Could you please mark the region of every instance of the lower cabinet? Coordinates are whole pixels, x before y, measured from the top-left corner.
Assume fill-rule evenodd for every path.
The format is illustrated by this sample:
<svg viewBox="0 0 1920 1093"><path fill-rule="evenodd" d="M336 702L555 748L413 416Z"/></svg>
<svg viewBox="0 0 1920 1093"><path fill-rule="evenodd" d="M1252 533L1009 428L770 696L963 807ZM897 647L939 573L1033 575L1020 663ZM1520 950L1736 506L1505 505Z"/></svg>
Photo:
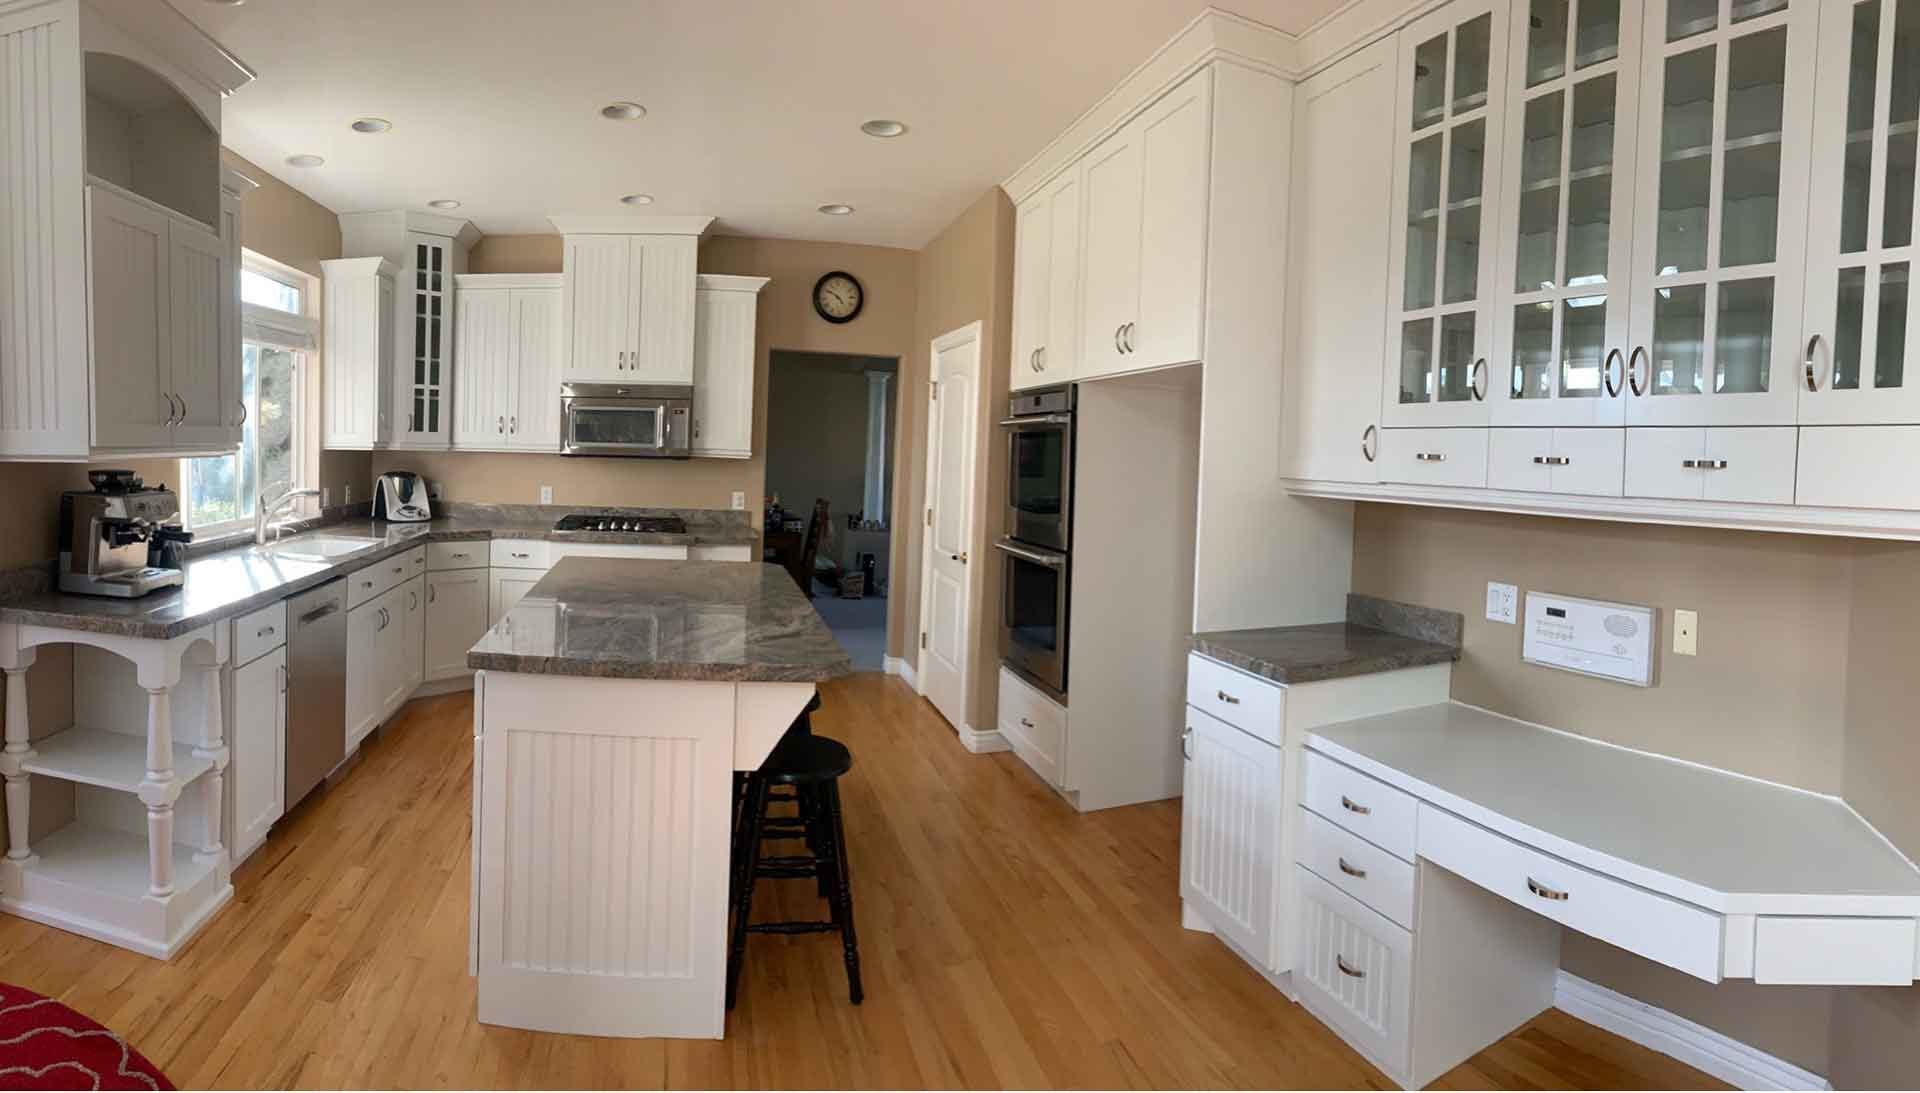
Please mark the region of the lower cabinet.
<svg viewBox="0 0 1920 1093"><path fill-rule="evenodd" d="M491 572L489 598L489 627L497 624L539 581L544 576L545 570L504 570L496 569Z"/></svg>
<svg viewBox="0 0 1920 1093"><path fill-rule="evenodd" d="M1056 703L1003 666L999 674L997 728L1014 753L1041 778L1057 789L1073 789L1068 776L1068 709Z"/></svg>
<svg viewBox="0 0 1920 1093"><path fill-rule="evenodd" d="M424 651L424 577L414 577L349 611L346 745L350 751L406 700L423 679Z"/></svg>
<svg viewBox="0 0 1920 1093"><path fill-rule="evenodd" d="M1294 984L1303 1005L1342 1034L1346 1041L1393 1076L1407 1073L1411 1000L1412 934L1302 867L1296 871L1300 927L1298 948L1293 970Z"/></svg>
<svg viewBox="0 0 1920 1093"><path fill-rule="evenodd" d="M391 681L384 704L388 714L398 708L424 680L425 592L425 577L413 577L394 590L393 614L400 620L393 659L388 669L391 673Z"/></svg>
<svg viewBox="0 0 1920 1093"><path fill-rule="evenodd" d="M229 737L230 759L226 776L232 811L231 857L236 866L257 848L284 811L285 741L287 718L286 647L281 645L232 671L232 725Z"/></svg>
<svg viewBox="0 0 1920 1093"><path fill-rule="evenodd" d="M1186 761L1183 788L1180 884L1183 903L1206 919L1218 935L1234 943L1245 956L1271 972L1285 967L1277 943L1275 907L1276 870L1282 858L1282 794L1276 790L1284 784L1283 750L1189 706L1182 746Z"/></svg>
<svg viewBox="0 0 1920 1093"><path fill-rule="evenodd" d="M478 568L432 572L425 578L426 588L424 658L424 680L430 682L468 677L473 673L467 666L467 653L485 634L492 624L489 608L489 569Z"/></svg>

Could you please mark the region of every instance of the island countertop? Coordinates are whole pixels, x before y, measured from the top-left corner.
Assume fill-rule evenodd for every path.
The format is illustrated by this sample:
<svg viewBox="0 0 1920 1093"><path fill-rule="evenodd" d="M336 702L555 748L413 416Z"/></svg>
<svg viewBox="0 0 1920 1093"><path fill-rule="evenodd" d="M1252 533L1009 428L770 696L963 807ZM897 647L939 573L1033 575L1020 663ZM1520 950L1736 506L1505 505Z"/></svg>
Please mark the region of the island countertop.
<svg viewBox="0 0 1920 1093"><path fill-rule="evenodd" d="M500 672L604 678L731 682L817 682L851 673L850 659L784 568L762 564L574 557L560 560L468 654L469 668Z"/></svg>

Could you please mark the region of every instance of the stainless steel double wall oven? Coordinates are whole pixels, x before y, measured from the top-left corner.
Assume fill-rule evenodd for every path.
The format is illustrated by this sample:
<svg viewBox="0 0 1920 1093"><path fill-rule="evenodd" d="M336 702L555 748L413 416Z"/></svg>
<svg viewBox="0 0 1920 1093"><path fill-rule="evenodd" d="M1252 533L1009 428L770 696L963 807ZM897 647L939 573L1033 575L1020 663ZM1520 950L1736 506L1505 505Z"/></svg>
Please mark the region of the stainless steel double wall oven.
<svg viewBox="0 0 1920 1093"><path fill-rule="evenodd" d="M1075 390L1069 385L1020 391L1010 398L1010 415L1000 423L1009 441L1006 536L995 544L1004 556L1003 618L1000 646L1004 664L1064 704L1067 690Z"/></svg>

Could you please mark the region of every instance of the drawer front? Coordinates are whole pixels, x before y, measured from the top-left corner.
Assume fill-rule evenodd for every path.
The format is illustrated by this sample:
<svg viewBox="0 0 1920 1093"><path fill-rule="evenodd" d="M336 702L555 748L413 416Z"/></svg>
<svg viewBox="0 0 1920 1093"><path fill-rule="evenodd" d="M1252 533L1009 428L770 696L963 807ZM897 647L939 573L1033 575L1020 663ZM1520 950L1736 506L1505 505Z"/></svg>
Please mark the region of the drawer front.
<svg viewBox="0 0 1920 1093"><path fill-rule="evenodd" d="M1702 470L1704 499L1710 501L1779 504L1794 503L1799 430L1793 427L1749 427L1741 428L1711 428L1706 431L1704 459L1716 469Z"/></svg>
<svg viewBox="0 0 1920 1093"><path fill-rule="evenodd" d="M1415 867L1304 808L1299 811L1302 837L1298 854L1299 862L1323 879L1360 900L1371 909L1411 931L1413 927Z"/></svg>
<svg viewBox="0 0 1920 1093"><path fill-rule="evenodd" d="M545 570L550 567L548 541L538 540L495 539L489 545L489 559L491 567Z"/></svg>
<svg viewBox="0 0 1920 1093"><path fill-rule="evenodd" d="M287 632L287 611L284 600L235 619L232 640L232 663L237 666L245 664L285 644Z"/></svg>
<svg viewBox="0 0 1920 1093"><path fill-rule="evenodd" d="M1915 982L1916 920L1908 918L1761 916L1755 922L1753 978L1757 984L1885 985L1908 986Z"/></svg>
<svg viewBox="0 0 1920 1093"><path fill-rule="evenodd" d="M441 571L488 567L490 559L490 543L483 540L457 542L438 542L427 545L427 569L434 571Z"/></svg>
<svg viewBox="0 0 1920 1093"><path fill-rule="evenodd" d="M1412 935L1330 885L1304 867L1296 870L1301 925L1293 968L1294 984L1305 1006L1336 1030L1347 1042L1393 1076L1406 1073L1408 1065Z"/></svg>
<svg viewBox="0 0 1920 1093"><path fill-rule="evenodd" d="M1065 788L1065 753L1067 722L1066 712L1003 667L1000 673L998 727L1014 752L1046 782L1060 788Z"/></svg>
<svg viewBox="0 0 1920 1093"><path fill-rule="evenodd" d="M1710 982L1720 982L1723 919L1711 912L1585 869L1496 834L1433 806L1421 805L1419 819L1419 855L1515 903L1592 936Z"/></svg>
<svg viewBox="0 0 1920 1093"><path fill-rule="evenodd" d="M1281 744L1286 689L1277 684L1259 679L1198 654L1189 654L1187 696L1189 705L1276 746Z"/></svg>
<svg viewBox="0 0 1920 1093"><path fill-rule="evenodd" d="M1483 487L1487 485L1489 430L1482 428L1388 429L1381 430L1379 462L1382 481L1423 485Z"/></svg>
<svg viewBox="0 0 1920 1093"><path fill-rule="evenodd" d="M1490 430L1487 484L1492 489L1537 492L1547 492L1553 489L1553 467L1546 461L1553 456L1553 430L1545 428L1498 428Z"/></svg>
<svg viewBox="0 0 1920 1093"><path fill-rule="evenodd" d="M1842 426L1799 429L1798 446L1797 503L1812 506L1908 510L1920 509L1920 478L1911 471L1920 461L1920 426Z"/></svg>
<svg viewBox="0 0 1920 1093"><path fill-rule="evenodd" d="M1694 500L1701 499L1704 486L1704 475L1700 470L1686 466L1690 460L1696 463L1704 457L1705 430L1697 428L1631 428L1626 431L1625 492L1627 496Z"/></svg>
<svg viewBox="0 0 1920 1093"><path fill-rule="evenodd" d="M425 569L426 553L425 546L388 558L361 569L348 576L348 609L359 606L381 595Z"/></svg>
<svg viewBox="0 0 1920 1093"><path fill-rule="evenodd" d="M1550 464L1553 493L1620 497L1623 489L1625 431L1617 428L1562 428L1553 430L1553 452L1549 458L1557 462Z"/></svg>
<svg viewBox="0 0 1920 1093"><path fill-rule="evenodd" d="M687 560L689 548L683 545L575 543L547 543L546 559L549 567L568 557L623 558L665 560Z"/></svg>
<svg viewBox="0 0 1920 1093"><path fill-rule="evenodd" d="M696 546L688 548L688 555L691 560L737 562L750 562L753 558L753 547L746 544L722 544L724 545Z"/></svg>
<svg viewBox="0 0 1920 1093"><path fill-rule="evenodd" d="M1304 751L1302 803L1314 812L1409 863L1415 856L1418 801L1414 797L1313 751Z"/></svg>

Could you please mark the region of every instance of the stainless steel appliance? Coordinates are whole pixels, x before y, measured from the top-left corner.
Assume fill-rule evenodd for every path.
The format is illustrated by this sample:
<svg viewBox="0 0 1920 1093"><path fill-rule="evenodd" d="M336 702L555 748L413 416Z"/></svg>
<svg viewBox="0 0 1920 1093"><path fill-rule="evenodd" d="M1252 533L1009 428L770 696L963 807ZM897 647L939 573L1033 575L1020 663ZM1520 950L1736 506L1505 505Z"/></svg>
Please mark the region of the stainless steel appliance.
<svg viewBox="0 0 1920 1093"><path fill-rule="evenodd" d="M88 472L93 490L63 492L61 497L58 534L59 588L66 592L130 599L184 583L181 568L149 564L153 541L180 534L180 507L177 495L163 485L149 489L129 470L98 470Z"/></svg>
<svg viewBox="0 0 1920 1093"><path fill-rule="evenodd" d="M390 471L382 474L376 481L372 515L374 519L392 522L424 522L432 519L428 487L424 477L413 471Z"/></svg>
<svg viewBox="0 0 1920 1093"><path fill-rule="evenodd" d="M683 518L675 516L624 515L617 513L596 514L592 513L573 513L562 517L555 525L555 530L560 532L577 531L595 531L604 532L686 534L687 526Z"/></svg>
<svg viewBox="0 0 1920 1093"><path fill-rule="evenodd" d="M288 716L285 745L285 806L290 809L340 764L345 757L347 624L346 580L336 579L290 599L287 603L292 628L288 643Z"/></svg>
<svg viewBox="0 0 1920 1093"><path fill-rule="evenodd" d="M665 458L688 458L693 389L690 385L578 383L562 383L561 414L561 454Z"/></svg>
<svg viewBox="0 0 1920 1093"><path fill-rule="evenodd" d="M1009 437L1006 536L994 544L1003 555L1002 663L1062 704L1067 700L1075 388L1069 385L1023 391L1010 397L1010 415L1000 423Z"/></svg>

